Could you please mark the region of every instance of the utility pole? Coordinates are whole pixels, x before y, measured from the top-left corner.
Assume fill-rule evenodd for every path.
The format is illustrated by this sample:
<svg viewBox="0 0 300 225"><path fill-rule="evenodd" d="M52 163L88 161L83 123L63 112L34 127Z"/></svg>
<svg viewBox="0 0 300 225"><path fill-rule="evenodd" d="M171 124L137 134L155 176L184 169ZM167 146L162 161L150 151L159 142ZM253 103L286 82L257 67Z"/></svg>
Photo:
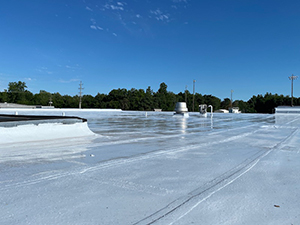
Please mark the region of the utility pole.
<svg viewBox="0 0 300 225"><path fill-rule="evenodd" d="M79 87L80 85L79 90L80 90L79 95L79 99L80 97L79 102L79 109L81 109L82 97L82 90L85 88L82 88L82 84L83 86L82 81L80 81Z"/></svg>
<svg viewBox="0 0 300 225"><path fill-rule="evenodd" d="M195 84L196 80L193 80L193 113L194 111L194 106L195 92Z"/></svg>
<svg viewBox="0 0 300 225"><path fill-rule="evenodd" d="M292 74L293 75L288 78L291 80L291 105L293 108L293 81L297 79L298 77L299 76L295 76Z"/></svg>
<svg viewBox="0 0 300 225"><path fill-rule="evenodd" d="M52 101L52 97L50 96L49 102L49 106L52 106L53 102Z"/></svg>

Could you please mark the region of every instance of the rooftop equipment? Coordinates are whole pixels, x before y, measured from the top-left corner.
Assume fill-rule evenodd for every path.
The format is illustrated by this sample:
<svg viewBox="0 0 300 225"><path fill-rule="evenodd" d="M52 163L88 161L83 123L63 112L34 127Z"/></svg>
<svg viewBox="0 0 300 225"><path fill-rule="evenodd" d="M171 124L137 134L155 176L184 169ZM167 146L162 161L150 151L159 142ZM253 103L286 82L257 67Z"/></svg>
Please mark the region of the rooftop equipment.
<svg viewBox="0 0 300 225"><path fill-rule="evenodd" d="M187 117L189 116L188 113L188 109L186 105L186 102L177 102L175 108L175 114L173 115L182 115Z"/></svg>
<svg viewBox="0 0 300 225"><path fill-rule="evenodd" d="M207 105L205 104L200 104L199 107L199 111L201 116L206 117L207 117Z"/></svg>
<svg viewBox="0 0 300 225"><path fill-rule="evenodd" d="M211 118L213 115L213 106L211 105L207 106L206 104L203 104L199 105L199 111L201 116L206 117L207 117L207 108L211 108Z"/></svg>

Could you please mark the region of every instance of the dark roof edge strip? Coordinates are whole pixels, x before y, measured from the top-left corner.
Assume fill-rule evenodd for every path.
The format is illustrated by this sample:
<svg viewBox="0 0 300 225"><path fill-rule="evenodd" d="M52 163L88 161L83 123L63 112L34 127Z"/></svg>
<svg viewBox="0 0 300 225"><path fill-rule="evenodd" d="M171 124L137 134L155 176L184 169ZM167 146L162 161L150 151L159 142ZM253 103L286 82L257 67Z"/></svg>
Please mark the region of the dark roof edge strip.
<svg viewBox="0 0 300 225"><path fill-rule="evenodd" d="M4 114L0 114L0 122L20 121L24 121L39 120L45 120L62 119L75 119L82 120L82 122L87 122L87 119L79 117L73 116L54 116L34 115L14 115Z"/></svg>

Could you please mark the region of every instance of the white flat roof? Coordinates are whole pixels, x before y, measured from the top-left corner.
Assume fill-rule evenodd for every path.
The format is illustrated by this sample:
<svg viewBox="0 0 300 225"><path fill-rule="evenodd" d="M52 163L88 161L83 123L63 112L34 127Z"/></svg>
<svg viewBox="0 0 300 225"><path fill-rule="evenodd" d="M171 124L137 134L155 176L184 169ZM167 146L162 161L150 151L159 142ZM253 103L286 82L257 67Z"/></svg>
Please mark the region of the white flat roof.
<svg viewBox="0 0 300 225"><path fill-rule="evenodd" d="M298 106L279 106L275 108L275 113L287 113L300 114L300 107Z"/></svg>

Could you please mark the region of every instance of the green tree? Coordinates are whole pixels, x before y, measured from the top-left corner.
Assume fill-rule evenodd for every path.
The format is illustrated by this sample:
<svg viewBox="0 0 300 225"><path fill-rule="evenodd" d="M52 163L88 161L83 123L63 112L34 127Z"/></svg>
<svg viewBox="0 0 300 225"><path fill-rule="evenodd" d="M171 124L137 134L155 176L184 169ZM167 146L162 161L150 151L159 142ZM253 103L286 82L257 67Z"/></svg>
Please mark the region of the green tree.
<svg viewBox="0 0 300 225"><path fill-rule="evenodd" d="M107 102L106 98L107 100L107 95L98 93L97 94L95 97L95 107L98 108L105 108L107 107L106 100Z"/></svg>
<svg viewBox="0 0 300 225"><path fill-rule="evenodd" d="M144 110L150 111L154 109L153 96L153 91L149 85L148 88L146 90L144 100Z"/></svg>
<svg viewBox="0 0 300 225"><path fill-rule="evenodd" d="M52 94L52 98L53 106L55 106L57 108L62 108L64 105L64 101L62 96L58 93L54 93Z"/></svg>
<svg viewBox="0 0 300 225"><path fill-rule="evenodd" d="M203 96L205 100L205 104L210 105L212 105L214 110L216 110L220 109L221 101L220 99L214 96L210 95L205 95Z"/></svg>
<svg viewBox="0 0 300 225"><path fill-rule="evenodd" d="M4 90L4 92L0 92L0 102L8 102L8 95L7 90Z"/></svg>
<svg viewBox="0 0 300 225"><path fill-rule="evenodd" d="M167 86L164 82L160 84L160 88L158 90L156 94L155 92L154 98L155 98L154 102L155 100L155 105L159 108L160 108L164 111L168 110L169 106L168 108L167 97L168 93L167 90Z"/></svg>
<svg viewBox="0 0 300 225"><path fill-rule="evenodd" d="M249 106L248 102L246 102L241 100L237 100L233 102L233 107L239 107L239 110L244 113L248 113L251 112L250 106Z"/></svg>
<svg viewBox="0 0 300 225"><path fill-rule="evenodd" d="M82 108L95 108L96 104L95 98L91 95L83 95L82 98ZM79 96L77 96L78 98L79 100Z"/></svg>
<svg viewBox="0 0 300 225"><path fill-rule="evenodd" d="M229 98L225 98L221 103L220 108L223 109L229 109L231 106L231 100Z"/></svg>
<svg viewBox="0 0 300 225"><path fill-rule="evenodd" d="M24 82L19 81L17 82L9 82L8 87L8 91L7 96L8 102L14 103L25 104L29 102L27 100L26 102L26 97L31 97L29 93L29 91L28 90L25 96L25 88L27 88L26 83Z"/></svg>
<svg viewBox="0 0 300 225"><path fill-rule="evenodd" d="M41 91L39 93L34 95L33 98L33 103L36 105L45 105L43 106L49 105L49 104L51 97L51 93L48 92L43 90L39 90Z"/></svg>
<svg viewBox="0 0 300 225"><path fill-rule="evenodd" d="M114 89L108 94L107 98L105 98L107 102L107 107L109 108L124 109L122 110L130 109L128 97L128 92L125 88L121 89L120 88L118 89Z"/></svg>
<svg viewBox="0 0 300 225"><path fill-rule="evenodd" d="M145 101L145 91L142 89L136 90L138 89L133 88L132 89L128 91L128 96L130 103L130 109L133 110L145 110L146 106Z"/></svg>
<svg viewBox="0 0 300 225"><path fill-rule="evenodd" d="M16 93L25 92L25 88L27 88L26 83L24 82L19 81L17 82L9 82L8 87L8 93L14 93L12 92Z"/></svg>
<svg viewBox="0 0 300 225"><path fill-rule="evenodd" d="M63 103L62 107L65 108L78 108L79 106L79 96L74 96L74 97L67 95L63 95L65 96L62 96Z"/></svg>
<svg viewBox="0 0 300 225"><path fill-rule="evenodd" d="M249 106L249 108L251 113L256 113L255 107L256 103L257 97L253 95L247 102Z"/></svg>
<svg viewBox="0 0 300 225"><path fill-rule="evenodd" d="M263 96L262 95L258 95L256 98L255 111L259 113L266 113L265 100Z"/></svg>

